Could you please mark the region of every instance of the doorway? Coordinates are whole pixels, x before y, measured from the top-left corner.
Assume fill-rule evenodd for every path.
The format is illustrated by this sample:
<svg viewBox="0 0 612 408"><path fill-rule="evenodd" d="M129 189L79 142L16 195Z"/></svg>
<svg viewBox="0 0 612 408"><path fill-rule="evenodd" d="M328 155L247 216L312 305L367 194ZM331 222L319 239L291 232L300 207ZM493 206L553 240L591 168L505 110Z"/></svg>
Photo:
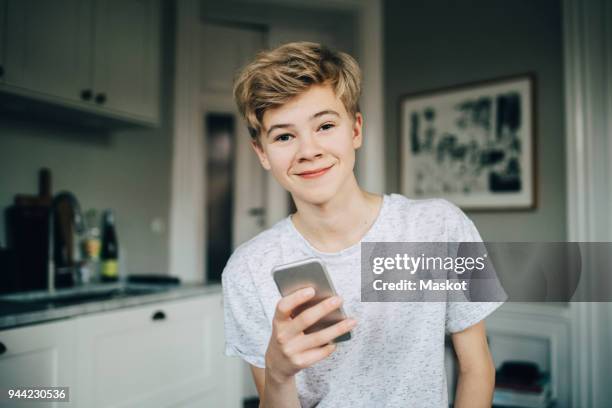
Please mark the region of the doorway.
<svg viewBox="0 0 612 408"><path fill-rule="evenodd" d="M232 95L233 75L266 44L266 32L263 27L214 22L206 22L202 24L201 101L205 164L204 168L206 217L205 250L207 256L204 265L207 283L220 282L223 269L234 249L266 228L267 173L260 164L250 145L250 137L237 110Z"/></svg>

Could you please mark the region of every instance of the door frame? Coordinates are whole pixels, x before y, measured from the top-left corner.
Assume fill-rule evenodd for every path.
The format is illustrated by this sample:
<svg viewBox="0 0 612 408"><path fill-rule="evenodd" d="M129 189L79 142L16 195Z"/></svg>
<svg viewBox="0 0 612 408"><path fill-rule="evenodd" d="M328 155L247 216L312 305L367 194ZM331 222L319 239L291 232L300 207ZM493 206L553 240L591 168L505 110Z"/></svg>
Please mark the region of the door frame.
<svg viewBox="0 0 612 408"><path fill-rule="evenodd" d="M609 163L612 158L612 144L609 139L612 129L612 52L609 46L612 42L612 7L607 0L563 0L563 33L565 85L567 209L568 241L584 242L595 241L612 241L612 217L609 211L609 204L612 200L612 182L608 175L612 169ZM607 383L612 375L612 367L608 364L612 359L612 352L609 346L612 340L612 303L572 302L570 306L572 334L572 359L572 406L589 407L602 406L612 398L612 391ZM583 278L582 287L588 290L589 286L600 284L590 280L587 273ZM586 259L584 267L590 267Z"/></svg>
<svg viewBox="0 0 612 408"><path fill-rule="evenodd" d="M204 120L206 113L223 113L233 115L236 120L235 139L235 158L238 163L241 159L241 153L243 158L247 151L252 155L254 162L257 160L251 146L244 143L250 139L247 129L242 124L238 110L232 96L225 93L209 92L201 93L200 118ZM240 207L240 205L235 205L233 210L232 219L236 221L232 226L232 246L235 247L241 243L239 230L237 225L243 220L247 218L245 209ZM267 201L266 193L267 179L270 175L261 167L258 161L255 164L260 167L261 172L264 173L262 182L264 202ZM237 200L239 196L239 187L238 183L234 183L233 188L233 195ZM245 175L244 172L240 173L239 168L235 168L236 172L234 177L241 177ZM203 128L200 134L206 141L206 130ZM204 185L206 178L206 174L204 174ZM205 170L206 163L204 163L204 172Z"/></svg>

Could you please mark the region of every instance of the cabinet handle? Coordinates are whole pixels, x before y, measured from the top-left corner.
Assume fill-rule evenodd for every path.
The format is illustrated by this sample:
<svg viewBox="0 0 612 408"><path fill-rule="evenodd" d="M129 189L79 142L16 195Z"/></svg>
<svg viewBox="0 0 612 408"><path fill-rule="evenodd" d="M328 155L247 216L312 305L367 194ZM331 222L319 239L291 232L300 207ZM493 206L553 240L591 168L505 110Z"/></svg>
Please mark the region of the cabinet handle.
<svg viewBox="0 0 612 408"><path fill-rule="evenodd" d="M6 346L1 342L0 343L0 355L4 354L7 350Z"/></svg>
<svg viewBox="0 0 612 408"><path fill-rule="evenodd" d="M0 65L0 78L3 77L5 72L4 71L4 67Z"/></svg>
<svg viewBox="0 0 612 408"><path fill-rule="evenodd" d="M99 104L104 104L106 100L106 95L103 93L98 93L95 98L95 102Z"/></svg>
<svg viewBox="0 0 612 408"><path fill-rule="evenodd" d="M162 311L157 311L153 314L152 319L154 321L161 320L165 320L166 316L164 312Z"/></svg>
<svg viewBox="0 0 612 408"><path fill-rule="evenodd" d="M81 91L81 98L86 101L90 100L92 98L93 94L91 90L87 89Z"/></svg>

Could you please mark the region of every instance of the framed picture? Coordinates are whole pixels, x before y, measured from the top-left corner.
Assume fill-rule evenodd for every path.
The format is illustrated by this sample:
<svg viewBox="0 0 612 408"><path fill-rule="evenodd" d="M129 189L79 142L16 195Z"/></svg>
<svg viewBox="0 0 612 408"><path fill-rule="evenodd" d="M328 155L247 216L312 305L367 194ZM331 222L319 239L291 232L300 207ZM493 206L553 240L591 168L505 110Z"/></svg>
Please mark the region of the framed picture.
<svg viewBox="0 0 612 408"><path fill-rule="evenodd" d="M526 74L518 76L457 86L449 88L406 95L402 97L400 110L401 124L400 153L402 194L412 198L445 198L464 209L474 210L533 209L536 205L536 187L534 163L535 149L534 75Z"/></svg>

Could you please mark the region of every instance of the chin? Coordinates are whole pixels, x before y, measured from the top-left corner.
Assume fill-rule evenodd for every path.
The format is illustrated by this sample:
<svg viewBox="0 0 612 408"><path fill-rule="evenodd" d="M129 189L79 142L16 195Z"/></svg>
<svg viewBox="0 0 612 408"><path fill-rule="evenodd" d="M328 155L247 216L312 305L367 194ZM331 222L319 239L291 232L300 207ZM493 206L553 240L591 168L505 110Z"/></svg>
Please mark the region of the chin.
<svg viewBox="0 0 612 408"><path fill-rule="evenodd" d="M310 188L303 188L293 193L299 200L315 205L320 205L328 202L333 199L337 192L337 188L333 188L332 186L314 186Z"/></svg>

